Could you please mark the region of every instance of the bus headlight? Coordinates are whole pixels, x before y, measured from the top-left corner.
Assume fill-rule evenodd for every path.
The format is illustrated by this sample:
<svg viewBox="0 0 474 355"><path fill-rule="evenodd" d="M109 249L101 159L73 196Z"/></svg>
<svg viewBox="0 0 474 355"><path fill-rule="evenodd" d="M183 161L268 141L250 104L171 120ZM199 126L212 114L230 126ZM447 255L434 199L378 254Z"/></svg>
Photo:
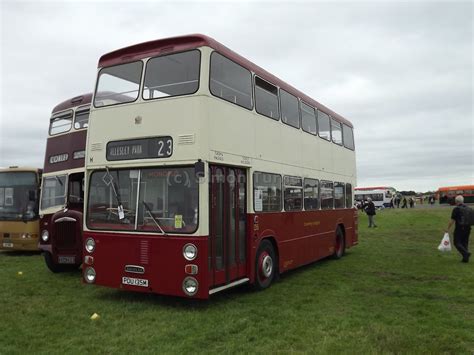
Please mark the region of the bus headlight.
<svg viewBox="0 0 474 355"><path fill-rule="evenodd" d="M85 243L85 248L87 252L92 253L95 249L95 242L93 238L88 238Z"/></svg>
<svg viewBox="0 0 474 355"><path fill-rule="evenodd" d="M197 249L195 245L190 243L187 243L183 248L183 255L186 260L190 261L194 260L197 256Z"/></svg>
<svg viewBox="0 0 474 355"><path fill-rule="evenodd" d="M89 267L88 266L85 270L84 275L84 279L85 279L87 283L94 283L96 278L96 273L94 269L95 268Z"/></svg>
<svg viewBox="0 0 474 355"><path fill-rule="evenodd" d="M43 242L47 242L49 239L49 234L48 230L43 230L41 234L41 238Z"/></svg>
<svg viewBox="0 0 474 355"><path fill-rule="evenodd" d="M182 285L184 293L189 296L194 296L198 291L198 282L195 278L191 277L186 277L184 280Z"/></svg>

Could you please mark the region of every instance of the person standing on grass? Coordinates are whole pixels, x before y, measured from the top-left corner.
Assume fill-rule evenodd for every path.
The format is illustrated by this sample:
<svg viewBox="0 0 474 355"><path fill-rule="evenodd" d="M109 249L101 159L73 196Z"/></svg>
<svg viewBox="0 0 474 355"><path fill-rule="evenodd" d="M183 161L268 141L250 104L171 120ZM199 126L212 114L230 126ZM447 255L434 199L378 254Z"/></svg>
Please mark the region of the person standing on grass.
<svg viewBox="0 0 474 355"><path fill-rule="evenodd" d="M377 227L375 224L375 219L376 211L374 203L373 204L371 197L367 198L367 203L365 207L365 211L368 216L369 220L369 226L367 227Z"/></svg>
<svg viewBox="0 0 474 355"><path fill-rule="evenodd" d="M464 200L463 196L459 195L455 197L455 202L456 206L453 210L451 215L451 219L445 232L448 234L453 224L455 224L454 235L454 244L456 248L462 256L462 262L468 263L470 258L471 254L468 249L469 238L471 229L470 225L461 225L461 219L462 213L461 208L468 208L464 204Z"/></svg>

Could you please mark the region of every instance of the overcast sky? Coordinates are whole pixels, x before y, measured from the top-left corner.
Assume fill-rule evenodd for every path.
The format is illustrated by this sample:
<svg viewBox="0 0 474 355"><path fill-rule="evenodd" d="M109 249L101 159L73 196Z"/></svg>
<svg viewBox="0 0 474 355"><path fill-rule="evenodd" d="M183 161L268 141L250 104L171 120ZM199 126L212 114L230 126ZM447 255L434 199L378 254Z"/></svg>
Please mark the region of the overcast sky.
<svg viewBox="0 0 474 355"><path fill-rule="evenodd" d="M57 103L82 93L90 92L94 86L97 61L102 54L129 45L154 39L192 33L202 33L210 36L347 118L354 124L357 152L358 186L389 185L401 190L428 191L447 185L474 183L473 54L473 2L388 2L230 2L116 2L112 1L88 2L31 2L0 0L1 24L0 166L19 165L42 166L50 112Z"/></svg>

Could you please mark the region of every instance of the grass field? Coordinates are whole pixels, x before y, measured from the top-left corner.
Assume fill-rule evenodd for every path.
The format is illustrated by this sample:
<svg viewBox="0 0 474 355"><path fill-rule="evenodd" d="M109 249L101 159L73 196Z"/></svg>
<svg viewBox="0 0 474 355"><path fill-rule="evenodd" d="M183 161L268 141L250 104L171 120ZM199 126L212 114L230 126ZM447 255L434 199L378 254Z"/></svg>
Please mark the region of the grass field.
<svg viewBox="0 0 474 355"><path fill-rule="evenodd" d="M262 292L254 292L245 287L218 294L207 302L132 293L81 284L80 272L69 274L51 274L39 254L0 253L0 353L123 353L268 352L425 353L474 353L474 263L461 263L458 253L440 254L437 249L451 210L445 207L419 210L385 210L377 215L378 229L368 229L366 215L360 215L360 244L340 260L325 260L286 274L269 289ZM101 315L99 320L89 320L94 311Z"/></svg>

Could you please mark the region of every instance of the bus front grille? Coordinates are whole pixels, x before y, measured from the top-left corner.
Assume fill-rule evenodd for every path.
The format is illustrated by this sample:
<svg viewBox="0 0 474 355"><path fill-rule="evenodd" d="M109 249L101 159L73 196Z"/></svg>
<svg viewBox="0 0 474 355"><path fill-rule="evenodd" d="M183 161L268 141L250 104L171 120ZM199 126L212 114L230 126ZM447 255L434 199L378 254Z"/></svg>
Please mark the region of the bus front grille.
<svg viewBox="0 0 474 355"><path fill-rule="evenodd" d="M54 243L57 248L74 248L76 244L76 222L66 221L61 221L54 224Z"/></svg>

